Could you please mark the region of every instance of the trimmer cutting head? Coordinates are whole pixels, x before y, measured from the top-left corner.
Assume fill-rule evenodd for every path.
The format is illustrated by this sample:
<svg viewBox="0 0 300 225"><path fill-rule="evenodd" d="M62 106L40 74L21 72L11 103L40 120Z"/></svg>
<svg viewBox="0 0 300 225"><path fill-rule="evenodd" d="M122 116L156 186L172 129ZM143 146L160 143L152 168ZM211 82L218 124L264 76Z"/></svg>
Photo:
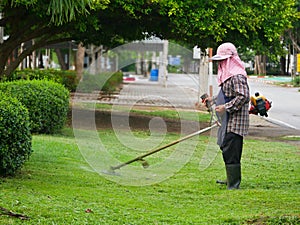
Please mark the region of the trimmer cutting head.
<svg viewBox="0 0 300 225"><path fill-rule="evenodd" d="M120 176L120 174L118 173L116 173L115 168L114 170L111 166L108 170L103 170L100 172L107 175Z"/></svg>
<svg viewBox="0 0 300 225"><path fill-rule="evenodd" d="M117 171L116 170L121 168L122 167L127 165L131 163L124 163L120 165L113 167L115 166L112 166L107 170L100 171L104 174L118 176L120 176L120 174L115 172ZM148 162L142 158L135 161L140 161L144 169L148 168L150 166Z"/></svg>
<svg viewBox="0 0 300 225"><path fill-rule="evenodd" d="M142 159L140 160L142 165L144 169L148 168L150 166L148 162L146 160Z"/></svg>

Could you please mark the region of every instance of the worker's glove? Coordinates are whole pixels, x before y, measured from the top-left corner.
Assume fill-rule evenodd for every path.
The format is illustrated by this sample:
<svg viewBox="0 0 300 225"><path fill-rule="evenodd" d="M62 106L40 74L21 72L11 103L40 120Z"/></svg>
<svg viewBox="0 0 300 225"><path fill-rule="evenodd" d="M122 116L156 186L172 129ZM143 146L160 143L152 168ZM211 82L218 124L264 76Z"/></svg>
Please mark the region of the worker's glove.
<svg viewBox="0 0 300 225"><path fill-rule="evenodd" d="M206 107L210 110L211 106L212 106L211 101L208 100L208 96L209 97L207 93L204 94L200 97L202 101L203 105L204 103Z"/></svg>

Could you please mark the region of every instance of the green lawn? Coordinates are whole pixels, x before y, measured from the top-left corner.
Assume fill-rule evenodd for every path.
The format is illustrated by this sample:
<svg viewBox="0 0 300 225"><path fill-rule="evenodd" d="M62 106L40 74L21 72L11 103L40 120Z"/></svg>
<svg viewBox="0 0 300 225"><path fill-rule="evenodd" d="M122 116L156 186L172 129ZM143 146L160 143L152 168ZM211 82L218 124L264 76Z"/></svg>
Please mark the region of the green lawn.
<svg viewBox="0 0 300 225"><path fill-rule="evenodd" d="M33 153L30 159L16 177L10 178L0 178L0 206L15 212L29 216L30 220L23 220L5 215L0 215L0 224L106 224L243 224L300 224L300 150L296 146L275 142L266 142L246 139L242 162L243 178L240 190L229 191L215 183L216 179L224 178L225 172L220 152L210 166L203 171L199 171L199 163L203 155L208 138L203 136L196 137L193 141L198 143L192 157L182 169L170 178L155 184L143 186L136 186L122 185L116 182L108 180L93 170L85 160L80 152L70 129L65 129L62 134L53 136L39 135L33 137ZM143 152L132 152L119 143L112 130L101 130L99 135L104 146L113 150L111 154L121 161L127 160ZM173 147L148 158L151 165L158 163L172 152ZM167 143L178 138L177 134L168 134L163 141ZM136 132L135 136L145 138L149 136L149 132ZM140 165L134 163L131 168L142 169ZM125 167L119 171L126 171Z"/></svg>

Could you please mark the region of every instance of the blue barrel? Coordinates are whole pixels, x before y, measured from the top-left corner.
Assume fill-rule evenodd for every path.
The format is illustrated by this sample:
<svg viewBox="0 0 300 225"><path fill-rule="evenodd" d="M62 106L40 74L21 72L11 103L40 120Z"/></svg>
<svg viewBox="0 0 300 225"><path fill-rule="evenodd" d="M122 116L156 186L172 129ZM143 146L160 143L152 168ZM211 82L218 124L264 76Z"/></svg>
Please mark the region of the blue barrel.
<svg viewBox="0 0 300 225"><path fill-rule="evenodd" d="M159 71L158 69L152 69L150 73L150 81L158 81L158 77Z"/></svg>

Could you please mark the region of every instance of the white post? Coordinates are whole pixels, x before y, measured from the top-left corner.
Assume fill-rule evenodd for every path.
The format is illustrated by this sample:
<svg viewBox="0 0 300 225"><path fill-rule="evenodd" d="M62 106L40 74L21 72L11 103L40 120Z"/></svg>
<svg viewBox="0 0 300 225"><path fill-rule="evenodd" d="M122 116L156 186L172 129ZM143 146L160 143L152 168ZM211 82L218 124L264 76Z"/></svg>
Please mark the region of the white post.
<svg viewBox="0 0 300 225"><path fill-rule="evenodd" d="M162 70L164 77L164 87L167 87L167 83L168 73L167 69L168 61L168 40L164 40L163 43L163 68L162 66L163 70L163 72Z"/></svg>
<svg viewBox="0 0 300 225"><path fill-rule="evenodd" d="M156 53L154 50L152 53L152 62L151 69L156 69Z"/></svg>
<svg viewBox="0 0 300 225"><path fill-rule="evenodd" d="M199 64L200 64L199 69L199 97L203 94L207 92L206 90L207 88L206 89L207 84L206 79L205 60L205 56L201 55L201 51L200 53L200 57Z"/></svg>
<svg viewBox="0 0 300 225"><path fill-rule="evenodd" d="M194 46L193 51L193 59L198 59L199 61L199 69L198 74L199 72L198 76L199 74L198 80L199 78L198 83L198 99L200 99L201 94L204 94L200 92L204 91L202 89L202 82L203 84L201 77L202 71L201 54L201 49L197 47L199 46Z"/></svg>
<svg viewBox="0 0 300 225"><path fill-rule="evenodd" d="M213 73L213 64L212 60L209 60L209 70L208 68L209 72L209 95L212 96L213 96L213 81L212 77ZM209 58L213 57L212 56L212 48L209 48Z"/></svg>
<svg viewBox="0 0 300 225"><path fill-rule="evenodd" d="M158 75L158 79L159 83L164 85L164 81L162 80L165 80L161 78L163 78L164 71L162 70L164 70L163 65L163 52L160 51L158 55L159 55L158 58L157 62L159 74Z"/></svg>
<svg viewBox="0 0 300 225"><path fill-rule="evenodd" d="M199 77L199 98L202 94L207 93L208 95L208 85L209 69L207 61L208 61L207 58L208 58L206 54L202 56L200 52L200 60Z"/></svg>
<svg viewBox="0 0 300 225"><path fill-rule="evenodd" d="M203 93L204 95L203 90L203 82L201 78L202 76L202 69L203 71L201 60L201 50L200 48L200 52L199 55L200 53L199 64L199 77L198 92L198 99L200 99L200 97Z"/></svg>

